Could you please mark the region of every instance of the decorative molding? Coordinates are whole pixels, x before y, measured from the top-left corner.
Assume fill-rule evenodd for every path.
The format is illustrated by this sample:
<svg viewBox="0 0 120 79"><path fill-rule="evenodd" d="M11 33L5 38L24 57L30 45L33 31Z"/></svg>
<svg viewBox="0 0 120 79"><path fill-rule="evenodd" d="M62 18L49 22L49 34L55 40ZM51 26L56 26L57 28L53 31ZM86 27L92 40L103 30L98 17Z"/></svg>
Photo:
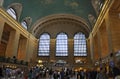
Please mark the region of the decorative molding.
<svg viewBox="0 0 120 79"><path fill-rule="evenodd" d="M69 29L74 29L75 30L76 27L81 29L76 29L76 32L80 32L80 31L83 32L86 35L87 38L89 36L89 31L88 30L86 30L86 28L85 28L86 26L79 23L77 22L72 22L67 20L58 20L58 21L56 20L56 21L51 21L51 22L46 23L38 27L38 28L37 27L34 34L34 36L36 36L38 39L39 36L42 32L45 32L45 28L47 28L47 27L54 27L54 26L67 25L67 26ZM65 31L65 28L64 27L62 31ZM73 26L73 27L68 27L70 25L70 26ZM58 31L61 32L61 30ZM75 27L73 28L73 27ZM56 29L56 28L55 28ZM52 29L51 29L52 30Z"/></svg>
<svg viewBox="0 0 120 79"><path fill-rule="evenodd" d="M28 36L32 36L33 39L37 39L36 38L23 28L17 21L13 18L3 9L2 8L1 6L0 8L0 13L1 19L5 20L6 23L10 25L13 29L17 29L24 35Z"/></svg>
<svg viewBox="0 0 120 79"><path fill-rule="evenodd" d="M91 33L94 34L96 34L96 33L101 25L103 21L105 16L108 12L110 9L110 8L112 5L114 1L115 0L106 0L100 13L97 20ZM93 36L94 36L95 35L93 35Z"/></svg>
<svg viewBox="0 0 120 79"><path fill-rule="evenodd" d="M27 24L27 30L28 30L32 22L32 18L30 17L25 17L21 22L25 21Z"/></svg>
<svg viewBox="0 0 120 79"><path fill-rule="evenodd" d="M96 19L91 13L90 15L89 13L88 18L91 24L92 27L92 29L96 21Z"/></svg>
<svg viewBox="0 0 120 79"><path fill-rule="evenodd" d="M69 14L54 14L56 15L51 15L46 17L39 20L32 26L31 31L33 35L37 35L35 34L37 33L40 28L41 30L44 26L48 25L46 26L49 26L55 23L56 25L56 23L60 24L60 23L64 24L65 23L69 23L76 24L84 28L85 30L86 28L87 33L90 33L91 30L87 22L83 19L77 16L76 16Z"/></svg>

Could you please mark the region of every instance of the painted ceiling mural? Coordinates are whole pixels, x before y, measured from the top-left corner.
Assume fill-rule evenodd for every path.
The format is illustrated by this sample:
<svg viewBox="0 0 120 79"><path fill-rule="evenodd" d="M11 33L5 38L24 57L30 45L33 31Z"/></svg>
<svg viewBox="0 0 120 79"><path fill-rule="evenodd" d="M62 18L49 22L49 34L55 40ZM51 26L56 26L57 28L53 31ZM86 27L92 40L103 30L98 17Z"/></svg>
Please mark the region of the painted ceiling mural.
<svg viewBox="0 0 120 79"><path fill-rule="evenodd" d="M96 17L96 14L91 2L91 0L4 0L4 2L3 6L6 10L7 8L7 7L13 3L18 3L22 4L22 10L20 18L20 22L23 18L27 17L31 17L32 19L32 25L38 20L46 16L56 14L72 14L80 17L86 20L87 22L88 20L88 15L91 14Z"/></svg>

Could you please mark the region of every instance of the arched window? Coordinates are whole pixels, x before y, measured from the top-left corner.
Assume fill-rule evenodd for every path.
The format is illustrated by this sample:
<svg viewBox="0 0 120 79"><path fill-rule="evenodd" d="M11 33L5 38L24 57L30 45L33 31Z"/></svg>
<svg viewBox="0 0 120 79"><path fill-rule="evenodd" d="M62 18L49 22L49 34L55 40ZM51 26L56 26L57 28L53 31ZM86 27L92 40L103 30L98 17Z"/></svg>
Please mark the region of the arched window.
<svg viewBox="0 0 120 79"><path fill-rule="evenodd" d="M100 12L102 8L105 1L106 0L91 0L92 2L92 4L97 14L97 16Z"/></svg>
<svg viewBox="0 0 120 79"><path fill-rule="evenodd" d="M49 56L50 48L50 35L46 33L43 33L40 37L39 41L39 45L38 56Z"/></svg>
<svg viewBox="0 0 120 79"><path fill-rule="evenodd" d="M26 30L27 28L28 27L26 22L24 21L22 21L21 24Z"/></svg>
<svg viewBox="0 0 120 79"><path fill-rule="evenodd" d="M87 56L86 45L86 39L85 34L84 34L80 32L80 33L75 34L74 39L74 56Z"/></svg>
<svg viewBox="0 0 120 79"><path fill-rule="evenodd" d="M99 6L99 10L101 10L103 5L103 1L99 1L98 6Z"/></svg>
<svg viewBox="0 0 120 79"><path fill-rule="evenodd" d="M8 10L7 8L7 12L16 20L17 18L15 10L13 8L9 8Z"/></svg>
<svg viewBox="0 0 120 79"><path fill-rule="evenodd" d="M56 42L56 56L68 56L68 38L66 34L64 33L60 33L57 35Z"/></svg>

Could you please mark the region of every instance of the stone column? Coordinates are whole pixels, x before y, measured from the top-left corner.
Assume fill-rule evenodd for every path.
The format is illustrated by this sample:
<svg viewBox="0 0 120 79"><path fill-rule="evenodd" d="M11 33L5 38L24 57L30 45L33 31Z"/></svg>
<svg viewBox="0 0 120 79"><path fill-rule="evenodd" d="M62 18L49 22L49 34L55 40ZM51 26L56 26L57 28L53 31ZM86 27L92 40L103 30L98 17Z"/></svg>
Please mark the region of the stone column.
<svg viewBox="0 0 120 79"><path fill-rule="evenodd" d="M101 58L101 47L100 38L101 40L100 36L100 32L99 29L97 33L98 39L98 52L99 58L97 59Z"/></svg>
<svg viewBox="0 0 120 79"><path fill-rule="evenodd" d="M55 39L51 39L50 42L50 62L54 62L55 58L55 45L56 47L55 43Z"/></svg>
<svg viewBox="0 0 120 79"><path fill-rule="evenodd" d="M90 45L90 39L91 38L87 39L87 63L90 64L92 63L91 58Z"/></svg>
<svg viewBox="0 0 120 79"><path fill-rule="evenodd" d="M94 48L93 41L93 37L91 33L89 37L90 39L90 53L92 61L94 60Z"/></svg>
<svg viewBox="0 0 120 79"><path fill-rule="evenodd" d="M73 39L69 39L68 42L68 63L74 64L74 40Z"/></svg>
<svg viewBox="0 0 120 79"><path fill-rule="evenodd" d="M25 59L26 61L30 60L29 55L28 49L29 47L29 38L26 39L26 44L25 55ZM36 52L35 56L35 58L37 54Z"/></svg>
<svg viewBox="0 0 120 79"><path fill-rule="evenodd" d="M2 35L4 28L4 23L1 19L0 22L0 42L1 44Z"/></svg>
<svg viewBox="0 0 120 79"><path fill-rule="evenodd" d="M26 61L31 62L32 65L34 62L35 61L37 61L38 49L37 51L38 44L39 42L31 37L31 34L30 36L27 40L27 46L26 57Z"/></svg>
<svg viewBox="0 0 120 79"><path fill-rule="evenodd" d="M11 31L10 34L8 44L6 50L5 56L7 57L11 57L16 56L17 57L18 48L19 40L20 33L16 31Z"/></svg>
<svg viewBox="0 0 120 79"><path fill-rule="evenodd" d="M112 39L112 35L111 37L112 33L111 35L110 25L111 26L110 22L109 13L108 13L105 18L106 27L107 31L108 39L108 45L109 51L108 49L109 53L111 53L115 50L113 50Z"/></svg>

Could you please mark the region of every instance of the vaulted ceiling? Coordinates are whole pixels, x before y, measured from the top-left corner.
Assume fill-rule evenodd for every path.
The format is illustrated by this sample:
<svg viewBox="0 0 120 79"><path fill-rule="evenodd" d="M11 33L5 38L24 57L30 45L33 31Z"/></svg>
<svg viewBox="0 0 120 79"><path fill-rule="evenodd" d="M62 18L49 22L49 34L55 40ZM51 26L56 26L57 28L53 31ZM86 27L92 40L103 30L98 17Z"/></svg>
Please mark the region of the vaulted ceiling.
<svg viewBox="0 0 120 79"><path fill-rule="evenodd" d="M97 18L95 10L93 7L92 2L92 0L4 0L3 6L6 10L11 4L16 3L20 3L22 6L22 10L19 20L20 23L25 17L30 17L32 18L32 22L30 26L31 27L33 27L38 21L39 20L47 16L59 14L65 14L65 15L67 14L76 16L82 18L86 23L89 27L90 28L92 28L88 19L88 15L90 14L94 16L96 18ZM69 16L68 17L69 19Z"/></svg>
<svg viewBox="0 0 120 79"><path fill-rule="evenodd" d="M95 15L95 12L92 6L91 1L92 0L4 0L4 7L7 8L10 4L15 3L21 3L23 7L22 9L21 18L19 19L22 19L26 17L27 16L31 17L33 22L31 23L33 23L37 20L44 17L45 16L51 15L54 14L58 14L62 13L63 15L63 13L68 14L72 14L77 16L81 16L80 17L85 19L86 21L88 17L88 14L92 14Z"/></svg>

